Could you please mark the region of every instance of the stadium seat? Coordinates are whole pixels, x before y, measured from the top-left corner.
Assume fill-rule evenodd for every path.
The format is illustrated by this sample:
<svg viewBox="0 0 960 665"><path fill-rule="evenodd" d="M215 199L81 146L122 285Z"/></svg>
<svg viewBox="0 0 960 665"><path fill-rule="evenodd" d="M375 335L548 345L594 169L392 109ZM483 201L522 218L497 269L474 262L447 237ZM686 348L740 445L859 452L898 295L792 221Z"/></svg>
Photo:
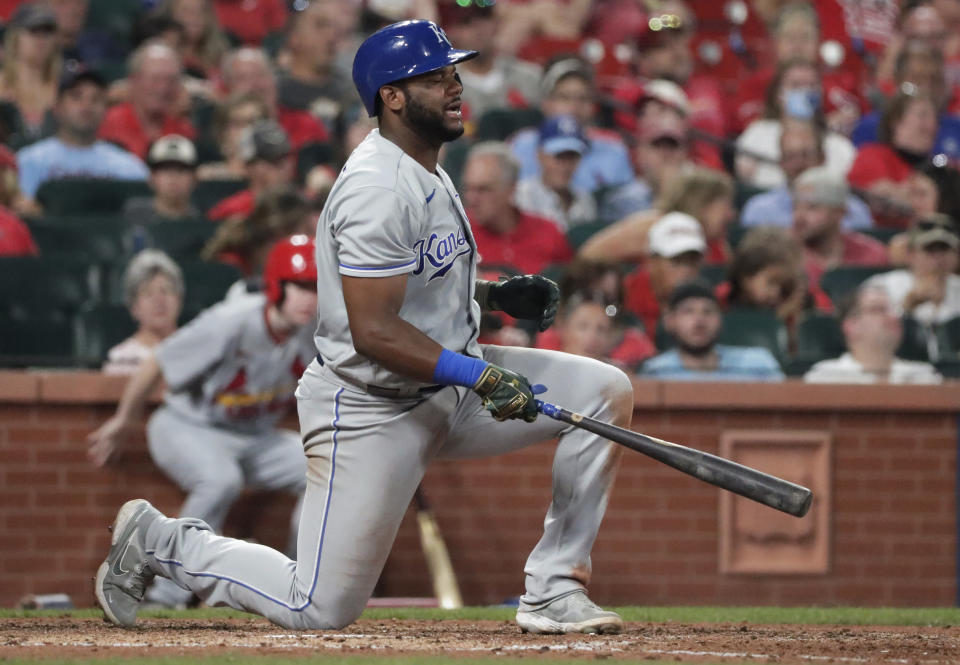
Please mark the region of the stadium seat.
<svg viewBox="0 0 960 665"><path fill-rule="evenodd" d="M79 309L82 304L98 297L100 281L100 270L83 258L61 256L41 257L0 257L0 303L29 307L33 302L49 308L70 310L71 315Z"/></svg>
<svg viewBox="0 0 960 665"><path fill-rule="evenodd" d="M840 266L824 273L820 281L820 285L834 304L839 304L852 293L867 279L875 274L886 272L891 268L884 266Z"/></svg>
<svg viewBox="0 0 960 665"><path fill-rule="evenodd" d="M30 230L43 257L62 256L70 256L87 259L90 263L104 263L109 264L121 261L130 249L129 225L123 217L105 217L95 218L46 217L27 221Z"/></svg>
<svg viewBox="0 0 960 665"><path fill-rule="evenodd" d="M466 159L472 144L465 139L462 138L445 145L442 167L448 174L457 190L461 189L462 173L465 165Z"/></svg>
<svg viewBox="0 0 960 665"><path fill-rule="evenodd" d="M910 360L928 362L930 359L927 342L928 340L928 333L921 324L911 317L903 317L903 338L901 343L895 354L898 357L906 360Z"/></svg>
<svg viewBox="0 0 960 665"><path fill-rule="evenodd" d="M935 366L938 372L946 379L955 380L960 379L960 359L950 359L948 360L940 360L935 363Z"/></svg>
<svg viewBox="0 0 960 665"><path fill-rule="evenodd" d="M886 245L895 236L901 233L905 233L903 229L876 227L872 228L858 229L858 231L873 238Z"/></svg>
<svg viewBox="0 0 960 665"><path fill-rule="evenodd" d="M739 243L751 228L737 224L731 224L727 230L727 239L731 249L735 249Z"/></svg>
<svg viewBox="0 0 960 665"><path fill-rule="evenodd" d="M938 339L942 358L950 357L960 359L960 316L957 316L938 326Z"/></svg>
<svg viewBox="0 0 960 665"><path fill-rule="evenodd" d="M106 304L91 304L82 307L75 320L74 343L74 356L78 364L87 367L100 367L106 358L108 350L130 336L136 331L136 325L125 306Z"/></svg>
<svg viewBox="0 0 960 665"><path fill-rule="evenodd" d="M296 170L298 182L304 182L309 171L316 166L321 165L327 165L335 169L334 163L336 155L334 146L329 143L322 143L316 142L303 145L297 152L297 163Z"/></svg>
<svg viewBox="0 0 960 665"><path fill-rule="evenodd" d="M846 346L840 322L835 316L825 314L813 313L805 316L797 326L796 335L796 351L794 355L797 360L816 362L820 360L839 357L845 352Z"/></svg>
<svg viewBox="0 0 960 665"><path fill-rule="evenodd" d="M699 272L699 276L710 285L714 287L725 281L728 268L724 265L714 264L703 265Z"/></svg>
<svg viewBox="0 0 960 665"><path fill-rule="evenodd" d="M779 360L785 359L787 347L787 334L785 326L772 310L749 308L731 308L724 313L722 328L717 343L736 346L754 346L767 348Z"/></svg>
<svg viewBox="0 0 960 665"><path fill-rule="evenodd" d="M204 215L221 200L229 196L247 188L248 184L245 180L231 180L203 180L198 182L192 196L192 202L199 210Z"/></svg>
<svg viewBox="0 0 960 665"><path fill-rule="evenodd" d="M176 260L199 259L204 246L217 230L218 226L204 219L189 221L166 222L146 229L145 245L165 252Z"/></svg>
<svg viewBox="0 0 960 665"><path fill-rule="evenodd" d="M504 141L520 129L537 126L543 121L543 116L539 109L520 109L499 108L489 110L478 119L473 139L478 142L487 140Z"/></svg>
<svg viewBox="0 0 960 665"><path fill-rule="evenodd" d="M30 367L64 367L73 366L73 314L66 308L50 307L46 302L25 300L19 302L0 306L0 366L17 368Z"/></svg>
<svg viewBox="0 0 960 665"><path fill-rule="evenodd" d="M752 197L768 190L736 180L734 191L734 199L733 204L735 209L738 211L742 210L746 202Z"/></svg>
<svg viewBox="0 0 960 665"><path fill-rule="evenodd" d="M86 178L70 178L45 181L39 188L36 197L47 216L94 216L119 213L128 198L151 195L151 191L146 181Z"/></svg>
<svg viewBox="0 0 960 665"><path fill-rule="evenodd" d="M569 228L566 233L567 240L571 247L575 252L593 235L607 226L606 222L599 220L592 222L577 224Z"/></svg>
<svg viewBox="0 0 960 665"><path fill-rule="evenodd" d="M222 300L230 286L242 278L242 274L236 267L224 263L200 261L184 261L180 264L183 271L185 284L184 310L194 312L201 310Z"/></svg>

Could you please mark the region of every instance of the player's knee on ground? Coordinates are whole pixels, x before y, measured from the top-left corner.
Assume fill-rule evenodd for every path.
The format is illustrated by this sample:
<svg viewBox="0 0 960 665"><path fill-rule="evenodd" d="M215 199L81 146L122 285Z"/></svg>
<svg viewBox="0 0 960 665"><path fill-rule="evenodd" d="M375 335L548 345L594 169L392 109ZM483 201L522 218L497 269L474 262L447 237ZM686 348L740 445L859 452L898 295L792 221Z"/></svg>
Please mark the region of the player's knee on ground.
<svg viewBox="0 0 960 665"><path fill-rule="evenodd" d="M315 595L313 603L300 612L291 612L275 621L287 628L309 630L336 630L344 628L358 619L366 606L366 601L357 601L343 600L339 598L325 598L321 588Z"/></svg>

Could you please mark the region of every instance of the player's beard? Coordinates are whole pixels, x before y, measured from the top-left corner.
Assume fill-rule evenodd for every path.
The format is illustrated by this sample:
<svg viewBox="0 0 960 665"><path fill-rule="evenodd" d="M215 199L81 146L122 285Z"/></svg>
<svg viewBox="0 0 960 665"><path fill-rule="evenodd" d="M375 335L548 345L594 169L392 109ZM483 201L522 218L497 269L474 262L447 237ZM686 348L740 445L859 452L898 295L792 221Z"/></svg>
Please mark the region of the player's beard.
<svg viewBox="0 0 960 665"><path fill-rule="evenodd" d="M436 111L426 107L415 97L410 95L404 111L406 120L410 127L414 129L416 133L429 140L434 140L438 138L443 142L453 141L461 136L465 132L462 122L457 129L452 129L444 124L444 111Z"/></svg>

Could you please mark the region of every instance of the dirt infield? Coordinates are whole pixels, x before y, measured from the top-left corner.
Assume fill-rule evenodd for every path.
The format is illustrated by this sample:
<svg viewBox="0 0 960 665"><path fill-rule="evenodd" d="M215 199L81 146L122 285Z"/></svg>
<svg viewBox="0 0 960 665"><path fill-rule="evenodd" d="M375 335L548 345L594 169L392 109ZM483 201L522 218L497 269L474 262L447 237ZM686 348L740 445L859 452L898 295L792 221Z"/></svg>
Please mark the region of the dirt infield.
<svg viewBox="0 0 960 665"><path fill-rule="evenodd" d="M578 658L656 660L683 662L872 663L925 664L960 663L960 627L941 628L833 626L769 626L741 624L661 624L631 623L623 634L614 636L523 636L513 622L465 621L362 620L341 631L287 631L260 619L196 620L147 618L134 630L117 629L96 618L56 617L0 619L0 659L59 659L186 655L190 654L275 653L290 657L315 655L319 652L382 655L469 657L506 655L545 659Z"/></svg>

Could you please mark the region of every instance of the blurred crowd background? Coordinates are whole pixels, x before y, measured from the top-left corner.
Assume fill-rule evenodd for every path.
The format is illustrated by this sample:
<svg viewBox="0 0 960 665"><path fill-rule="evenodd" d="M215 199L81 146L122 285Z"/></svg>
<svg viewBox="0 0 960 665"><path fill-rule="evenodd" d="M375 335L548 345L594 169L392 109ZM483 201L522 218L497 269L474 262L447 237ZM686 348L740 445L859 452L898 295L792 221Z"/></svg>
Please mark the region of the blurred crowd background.
<svg viewBox="0 0 960 665"><path fill-rule="evenodd" d="M440 154L466 205L485 277L541 272L560 283L563 300L556 326L543 334L501 315L484 316L482 342L567 350L617 364L632 373L659 378L933 383L960 375L960 0L238 0L0 0L3 35L0 99L0 366L96 367L129 374L144 354L207 306L260 288L261 265L273 241L298 233L313 234L327 194L347 156L373 127L351 83L352 57L366 34L397 20L429 17L440 24L456 47L479 50L482 55L461 65L466 133ZM334 297L338 285L320 286L318 297Z"/></svg>

